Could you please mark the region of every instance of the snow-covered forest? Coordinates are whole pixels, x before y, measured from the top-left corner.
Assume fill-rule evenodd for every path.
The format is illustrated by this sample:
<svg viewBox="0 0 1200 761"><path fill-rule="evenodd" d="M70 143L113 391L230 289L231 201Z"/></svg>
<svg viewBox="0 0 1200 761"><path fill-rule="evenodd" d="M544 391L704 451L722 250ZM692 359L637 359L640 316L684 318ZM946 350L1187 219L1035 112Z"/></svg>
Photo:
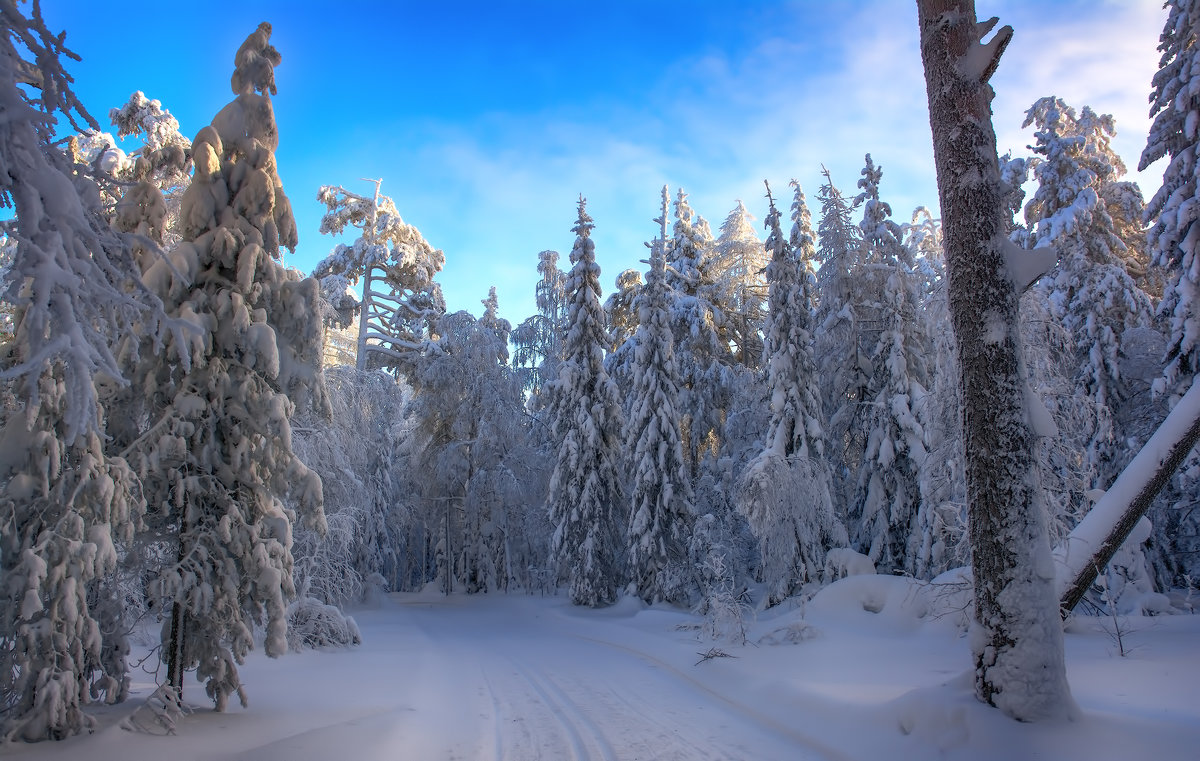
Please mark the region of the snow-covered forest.
<svg viewBox="0 0 1200 761"><path fill-rule="evenodd" d="M1096 568L1064 615L1111 623L1118 636L1131 619L1193 613L1200 576L1200 456L1192 449L1200 423L1200 252L1196 148L1200 137L1200 1L1169 0L1160 71L1146 86L1154 123L1140 158L1116 155L1114 118L1049 94L1027 106L1027 154L984 157L1001 227L994 235L1014 315L971 308L935 198L913 211L890 205L887 169L863 151L861 174L806 187L771 178L760 199L730 200L730 210L692 208L685 187L646 188L645 270L605 271L586 197L543 200L563 206L562 250L528 253L537 311L515 325L502 317L495 287L472 313L447 310L438 273L452 256L426 239L387 193L403 177L286 189L276 161L275 67L288 65L264 22L231 54L231 99L204 124L180 125L165 105L139 92L98 119L72 94L71 53L33 6L0 0L0 201L9 211L0 228L0 741L60 740L102 728L107 705L151 706L155 726L174 725L179 700L224 709L255 697L241 672L252 651L275 657L297 650L359 646L388 627L360 628L351 612L399 596L558 596L581 608L650 610L689 622L710 659L734 655L760 621L788 620L767 635L802 645L811 629L802 614L872 597L860 577L881 577L875 590L920 589L921 600L956 600L946 618L975 637L994 623L971 619L970 585L1009 588L980 552L973 474L999 461L969 446L975 346L1013 345L1018 411L1034 493L1021 507L1046 550L1027 562L1057 601L1077 572ZM991 675L974 641L978 698L1021 720L1080 716L1067 691L1055 707L1036 677ZM280 263L299 235L289 196L317 195L330 254L309 273ZM1007 38L973 19L971 45L956 64L984 86ZM1057 604L1051 606L1055 637L1038 638L1022 658L1063 663ZM1163 169L1162 187L1144 191L1126 175L1129 160ZM134 695L147 663L154 672L154 695ZM1095 554L1120 520L1127 522L1109 556ZM923 27L934 45L956 16ZM962 347L961 319L976 323L979 336Z"/></svg>

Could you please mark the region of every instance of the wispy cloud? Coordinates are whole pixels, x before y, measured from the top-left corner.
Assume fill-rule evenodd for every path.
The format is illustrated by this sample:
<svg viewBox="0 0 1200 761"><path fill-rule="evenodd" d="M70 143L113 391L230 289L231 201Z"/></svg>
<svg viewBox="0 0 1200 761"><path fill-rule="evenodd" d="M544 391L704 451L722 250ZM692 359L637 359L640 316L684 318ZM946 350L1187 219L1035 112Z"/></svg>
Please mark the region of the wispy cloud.
<svg viewBox="0 0 1200 761"><path fill-rule="evenodd" d="M581 94L579 101L547 104L536 112L493 113L469 122L398 124L390 137L364 140L356 149L361 156L391 164L376 170L396 179L390 186L402 212L447 252L447 295L452 307L476 310L489 285L497 284L505 313L521 318L533 311L532 290L537 251L548 248L569 252L576 196L587 195L606 289L621 269L637 266L646 253L642 243L654 235L658 188L665 183L686 188L698 210L716 227L740 197L760 219L764 214L762 179L769 179L783 196L787 179L797 177L813 199L824 163L845 192L853 194L866 151L884 168L883 193L901 222L919 205L938 205L915 15L911 5L881 0L818 14L803 2L790 6L787 22L761 32L735 54L704 51L647 72L643 92ZM1030 2L980 7L981 16L993 12L1018 30L995 78L995 121L1001 149L1023 153L1032 135L1019 127L1025 111L1039 96L1057 94L1073 105L1116 115L1120 134L1114 146L1134 167L1148 128L1146 101L1164 15L1156 2L1081 5L1051 13ZM1157 183L1154 167L1141 180L1149 193Z"/></svg>

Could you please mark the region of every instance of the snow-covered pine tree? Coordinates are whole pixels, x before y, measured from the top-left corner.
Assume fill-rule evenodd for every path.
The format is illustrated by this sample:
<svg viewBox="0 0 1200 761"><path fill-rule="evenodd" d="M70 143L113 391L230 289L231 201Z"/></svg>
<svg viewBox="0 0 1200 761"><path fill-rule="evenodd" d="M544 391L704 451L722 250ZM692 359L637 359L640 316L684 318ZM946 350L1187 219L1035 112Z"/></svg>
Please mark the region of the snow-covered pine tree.
<svg viewBox="0 0 1200 761"><path fill-rule="evenodd" d="M440 286L434 278L444 265L444 254L430 245L415 227L404 222L391 198L378 192L382 180L375 180L375 193L370 197L355 194L339 186L322 186L317 197L327 208L321 223L321 234L340 235L349 227L361 229L362 233L352 244L338 244L330 255L316 265L313 276L321 280L323 294L344 322L348 322L357 310L359 321L357 367L380 366L409 370L428 332L427 325L446 310ZM349 286L357 284L361 278L363 282L363 300L357 304L347 292Z"/></svg>
<svg viewBox="0 0 1200 761"><path fill-rule="evenodd" d="M718 304L725 317L722 339L729 346L734 360L740 365L751 368L760 368L763 356L762 330L765 317L767 286L764 275L767 255L752 223L753 218L740 200L722 225L713 249L717 279Z"/></svg>
<svg viewBox="0 0 1200 761"><path fill-rule="evenodd" d="M6 412L0 439L0 697L0 741L61 739L93 726L83 707L93 699L120 700L126 689L123 661L104 658L104 648L112 645L89 605L88 595L117 564L114 542L129 538L146 505L124 459L105 456L102 390L125 384L112 344L139 324L153 333L160 313L153 297L136 287L137 273L127 240L114 234L103 220L96 184L74 172L53 141L57 119L98 127L77 101L59 57L75 57L45 26L35 4L33 18L24 17L14 2L0 4L4 32L0 37L0 164L0 205L11 207L17 218L7 229L16 246L3 286L4 300L13 306L12 334L0 348L0 375L22 404Z"/></svg>
<svg viewBox="0 0 1200 761"><path fill-rule="evenodd" d="M845 528L833 513L830 477L824 454L824 439L816 365L813 353L813 326L816 292L815 277L812 267L815 250L809 212L800 185L793 180L792 228L790 237L783 236L779 213L768 186L769 211L765 223L768 234L765 247L771 258L765 269L770 296L765 333L767 384L770 397L770 420L762 452L748 465L743 476L739 509L744 513L759 543L762 560L761 572L768 589L768 604L780 603L804 583L818 579L828 550L848 543Z"/></svg>
<svg viewBox="0 0 1200 761"><path fill-rule="evenodd" d="M589 235L594 226L583 197L579 198L577 222L572 230L577 235L570 257L573 264L567 283L569 314L558 378L552 383L549 416L559 447L546 505L554 528L550 553L560 579L568 580L573 604L597 607L613 603L623 575L620 565L620 537L626 521L620 471L622 419L618 391L603 368L604 350L607 340L594 245Z"/></svg>
<svg viewBox="0 0 1200 761"><path fill-rule="evenodd" d="M928 376L925 357L930 353L920 305L920 295L908 250L902 245L900 227L890 219L890 206L879 198L879 183L882 173L868 153L859 186L862 190L857 202L864 208L860 226L869 258L864 268L870 286L878 282L877 341L872 352L873 373L868 386L865 416L866 445L857 478L857 490L849 527L853 545L883 571L914 571L913 557L921 542L914 525L920 502L919 469L926 456L925 433L920 417L924 414Z"/></svg>
<svg viewBox="0 0 1200 761"><path fill-rule="evenodd" d="M609 351L616 351L635 334L639 326L639 312L637 304L644 287L642 273L635 269L626 269L618 275L615 282L615 289L605 302L605 310L610 328L610 336Z"/></svg>
<svg viewBox="0 0 1200 761"><path fill-rule="evenodd" d="M771 390L771 424L766 440L767 448L787 457L795 456L817 460L823 459L825 443L813 345L816 298L815 274L812 262L816 255L810 216L801 186L793 180L791 185L796 190L791 208L793 224L789 238L784 239L780 224L780 215L768 190L770 211L764 227L770 232L764 248L771 256L765 272L769 288L769 306L765 339L768 385Z"/></svg>
<svg viewBox="0 0 1200 761"><path fill-rule="evenodd" d="M929 374L928 390L921 419L925 432L927 455L919 469L920 501L916 519L916 528L908 549L916 578L929 579L951 568L969 565L970 549L966 534L966 492L961 411L960 375L957 352L950 320L941 224L925 206L914 210L911 223L903 226L906 247L914 262L921 298L930 355L927 359Z"/></svg>
<svg viewBox="0 0 1200 761"><path fill-rule="evenodd" d="M1086 441L1086 460L1092 471L1091 488L1105 489L1134 453L1122 432L1114 429L1114 413L1129 395L1118 368L1122 337L1127 330L1148 325L1151 309L1149 297L1135 282L1126 263L1138 260L1118 235L1105 198L1124 172L1124 166L1109 144L1115 129L1112 117L1097 115L1086 105L1078 115L1058 97L1041 98L1028 110L1024 126L1036 126L1034 151L1039 157L1032 168L1039 187L1024 209L1032 245L1053 245L1059 256L1058 266L1038 286L1055 318L1060 319L1074 340L1078 369L1073 380L1079 394L1094 403Z"/></svg>
<svg viewBox="0 0 1200 761"><path fill-rule="evenodd" d="M1148 245L1154 264L1161 268L1166 280L1157 314L1167 322L1166 366L1154 389L1174 406L1200 373L1200 239L1196 208L1200 192L1200 129L1200 92L1196 87L1200 58L1200 3L1195 0L1169 0L1167 17L1158 48L1161 53L1159 71L1153 76L1150 113L1154 121L1137 168L1144 170L1163 157L1168 158L1162 185L1145 208L1145 221L1149 224ZM1191 561L1171 563L1178 583L1185 576L1200 578L1200 476L1200 468L1194 455L1175 481L1180 499L1152 516L1159 541L1177 552L1168 553Z"/></svg>
<svg viewBox="0 0 1200 761"><path fill-rule="evenodd" d="M156 522L177 542L178 554L158 575L150 591L168 617L163 626L163 653L171 686L181 690L184 670L194 667L219 711L232 693L246 699L236 666L253 646L254 625L265 626L265 652L272 657L286 652L286 601L294 594L291 555L293 513L282 501L289 497L312 528L323 531L322 482L292 451L290 418L296 403L321 403L319 285L314 279L300 281L276 262L281 245L293 250L297 242L295 223L273 159L279 138L270 97L275 92L274 69L281 57L269 42L271 26L263 22L238 49L231 84L235 96L193 140L195 173L181 203L182 241L172 252L172 264L157 262L144 273L143 282L162 297L170 318L183 327L167 338L157 352L141 352L147 363L142 380L153 422L130 448L148 500L162 508Z"/></svg>
<svg viewBox="0 0 1200 761"><path fill-rule="evenodd" d="M149 182L163 195L166 211L165 226L167 244L175 244L179 237L174 231L178 221L182 194L190 182L191 168L191 143L180 131L179 121L162 107L161 101L148 99L141 91L136 91L122 107L111 109L109 115L119 138L136 137L142 140L142 146L130 156L133 162L128 179ZM118 204L118 217L122 208Z"/></svg>
<svg viewBox="0 0 1200 761"><path fill-rule="evenodd" d="M605 302L605 311L609 327L608 353L605 359L605 369L619 388L631 388L633 385L636 343L632 340L639 326L638 301L644 288L642 273L634 269L627 269L619 274L615 283L616 289ZM631 402L627 397L626 406Z"/></svg>
<svg viewBox="0 0 1200 761"><path fill-rule="evenodd" d="M872 347L860 339L860 301L868 294L863 285L863 249L861 229L852 221L853 205L833 183L829 171L823 167L824 181L818 195L821 205L821 218L819 222L817 259L820 263L817 279L817 307L815 323L815 354L822 383L828 458L833 479L835 509L841 517L848 514L864 446L862 413L868 379L868 353Z"/></svg>
<svg viewBox="0 0 1200 761"><path fill-rule="evenodd" d="M688 566L688 539L694 518L690 483L687 476L680 433L680 415L674 404L679 397L679 385L670 320L670 299L665 270L665 249L668 245L667 226L670 197L665 185L662 191L660 234L651 244L646 284L637 298L638 326L634 337L633 390L629 404L627 449L630 453L633 477L632 502L628 532L628 563L631 593L647 601L689 602L694 586Z"/></svg>
<svg viewBox="0 0 1200 761"><path fill-rule="evenodd" d="M667 253L667 281L674 300L672 322L676 357L679 367L682 396L680 407L683 417L685 456L693 479L697 478L703 458L716 452L725 417L731 380L728 368L734 361L724 337L726 316L722 310L722 284L718 277L714 249L715 243L708 222L693 211L681 188L677 193L674 209L673 239Z"/></svg>

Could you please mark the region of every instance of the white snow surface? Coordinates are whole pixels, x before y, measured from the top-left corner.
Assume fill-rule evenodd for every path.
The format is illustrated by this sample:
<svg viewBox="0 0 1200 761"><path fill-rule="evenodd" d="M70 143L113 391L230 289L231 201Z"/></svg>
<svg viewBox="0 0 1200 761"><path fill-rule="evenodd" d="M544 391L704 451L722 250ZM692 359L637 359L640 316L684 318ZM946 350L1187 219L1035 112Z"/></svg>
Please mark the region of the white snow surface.
<svg viewBox="0 0 1200 761"><path fill-rule="evenodd" d="M1074 721L1021 724L978 702L972 694L968 643L958 627L967 597L961 585L937 587L893 576L855 576L830 585L805 606L786 603L759 615L746 646L719 645L729 656L697 662L715 643L698 638L699 617L675 609L645 606L628 596L606 610L578 609L561 596L394 594L355 614L364 642L356 649L295 652L272 660L255 651L241 670L251 705L217 714L207 707L200 686L189 678L184 693L194 710L178 722L175 736L139 735L116 726L154 691L153 677L135 672L132 699L123 705L100 708L100 731L64 741L0 747L0 755L19 761L86 758L92 761L251 759L255 761L505 759L516 761L584 759L742 759L754 761L824 759L1100 760L1193 758L1200 741L1200 616L1122 617L1130 657L1120 657L1105 629L1111 619L1076 619L1066 637L1068 671L1082 717Z"/></svg>

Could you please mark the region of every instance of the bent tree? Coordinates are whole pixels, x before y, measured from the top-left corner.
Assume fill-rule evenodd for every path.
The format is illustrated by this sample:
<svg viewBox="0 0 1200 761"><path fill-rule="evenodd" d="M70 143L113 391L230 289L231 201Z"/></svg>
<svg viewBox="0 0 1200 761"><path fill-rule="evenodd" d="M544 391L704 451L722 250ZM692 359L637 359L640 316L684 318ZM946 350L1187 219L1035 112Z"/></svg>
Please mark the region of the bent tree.
<svg viewBox="0 0 1200 761"><path fill-rule="evenodd" d="M1018 295L1044 267L1043 256L1018 249L1005 235L1003 193L990 107L994 94L988 82L1013 31L1003 26L987 44L981 40L996 25L996 19L977 24L973 0L917 0L919 23L943 224L950 313L960 355L969 516L975 592L974 629L971 639L977 697L1016 719L1029 721L1072 714L1074 706L1066 679L1061 626L1028 405L1017 317Z"/></svg>

